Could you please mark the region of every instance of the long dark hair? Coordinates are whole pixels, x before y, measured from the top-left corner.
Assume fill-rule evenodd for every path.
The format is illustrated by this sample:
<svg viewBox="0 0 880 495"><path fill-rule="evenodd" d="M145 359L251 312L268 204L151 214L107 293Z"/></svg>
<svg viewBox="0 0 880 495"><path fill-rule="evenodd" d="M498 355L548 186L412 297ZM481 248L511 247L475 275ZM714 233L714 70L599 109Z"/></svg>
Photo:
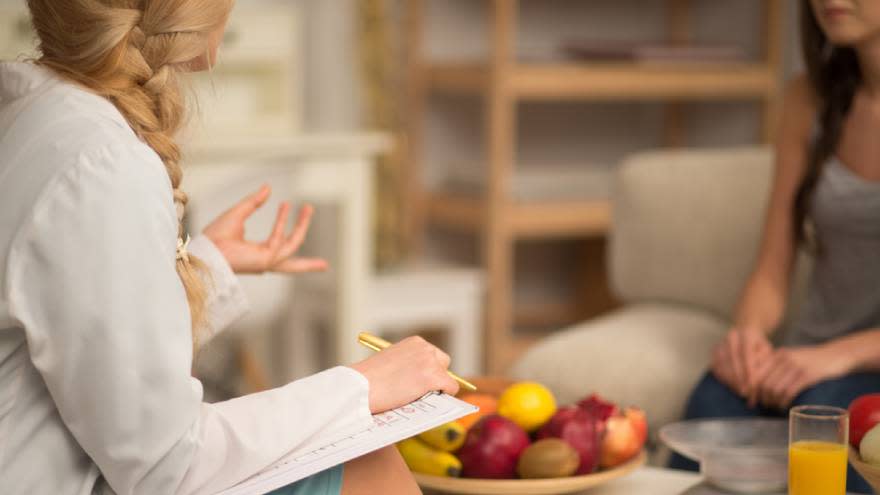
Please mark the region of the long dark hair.
<svg viewBox="0 0 880 495"><path fill-rule="evenodd" d="M801 0L801 37L803 57L806 65L808 79L817 99L818 107L818 123L817 134L811 142L805 175L795 196L793 225L799 242L810 241L807 225L811 200L825 164L835 153L840 140L845 120L851 109L855 94L862 81L862 73L856 53L852 48L832 45L823 31L808 0Z"/></svg>

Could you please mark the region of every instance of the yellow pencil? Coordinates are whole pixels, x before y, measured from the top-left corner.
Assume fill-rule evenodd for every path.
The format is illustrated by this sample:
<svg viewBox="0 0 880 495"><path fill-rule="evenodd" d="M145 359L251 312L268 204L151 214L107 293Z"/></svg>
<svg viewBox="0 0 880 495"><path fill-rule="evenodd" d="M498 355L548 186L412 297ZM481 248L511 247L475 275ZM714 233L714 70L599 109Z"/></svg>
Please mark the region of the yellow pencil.
<svg viewBox="0 0 880 495"><path fill-rule="evenodd" d="M390 346L392 344L381 338L366 332L361 332L358 337L358 342L366 347L378 352ZM471 383L452 372L447 370L447 373L463 387L468 390L472 391L476 391L477 387Z"/></svg>

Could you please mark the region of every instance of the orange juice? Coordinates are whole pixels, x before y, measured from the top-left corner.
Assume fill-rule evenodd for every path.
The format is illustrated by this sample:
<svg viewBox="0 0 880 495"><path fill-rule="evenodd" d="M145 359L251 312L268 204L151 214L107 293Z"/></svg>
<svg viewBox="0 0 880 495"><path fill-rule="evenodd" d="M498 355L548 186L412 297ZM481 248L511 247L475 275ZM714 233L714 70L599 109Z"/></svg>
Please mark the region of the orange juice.
<svg viewBox="0 0 880 495"><path fill-rule="evenodd" d="M799 441L792 444L789 449L789 495L844 495L846 491L847 453L846 446L829 442L815 441Z"/></svg>

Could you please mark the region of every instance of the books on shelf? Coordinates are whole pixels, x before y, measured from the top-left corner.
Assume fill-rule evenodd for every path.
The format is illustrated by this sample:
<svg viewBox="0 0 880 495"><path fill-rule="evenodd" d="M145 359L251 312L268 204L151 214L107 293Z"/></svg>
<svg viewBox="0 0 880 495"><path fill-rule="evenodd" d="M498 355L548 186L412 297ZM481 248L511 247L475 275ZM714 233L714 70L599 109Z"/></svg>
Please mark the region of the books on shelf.
<svg viewBox="0 0 880 495"><path fill-rule="evenodd" d="M605 165L572 164L568 165L548 165L537 166L532 165L518 167L510 179L510 194L513 200L525 202L538 201L596 200L605 200L610 199L612 174L612 167ZM445 189L455 192L474 195L482 193L485 189L486 171L483 167L472 164L460 164L448 168L445 184Z"/></svg>
<svg viewBox="0 0 880 495"><path fill-rule="evenodd" d="M744 62L749 60L745 51L741 46L726 44L683 43L643 42L632 42L601 40L569 40L562 44L561 49L564 54L570 58L580 61L613 61L643 63L717 63Z"/></svg>

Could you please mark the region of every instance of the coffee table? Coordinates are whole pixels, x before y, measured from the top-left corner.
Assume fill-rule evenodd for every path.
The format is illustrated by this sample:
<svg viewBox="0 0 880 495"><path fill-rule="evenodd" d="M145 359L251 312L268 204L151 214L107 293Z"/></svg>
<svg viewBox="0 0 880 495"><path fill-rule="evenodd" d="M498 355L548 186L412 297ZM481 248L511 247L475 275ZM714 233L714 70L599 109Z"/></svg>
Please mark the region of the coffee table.
<svg viewBox="0 0 880 495"><path fill-rule="evenodd" d="M629 476L611 482L584 493L584 495L730 495L729 493L718 490L705 483L700 475L688 472L650 467L645 467L636 471ZM783 492L777 495L785 495Z"/></svg>
<svg viewBox="0 0 880 495"><path fill-rule="evenodd" d="M702 477L695 473L651 467L644 467L628 476L601 486L584 493L591 495L721 495L724 493L714 489L703 482Z"/></svg>
<svg viewBox="0 0 880 495"><path fill-rule="evenodd" d="M613 481L601 486L585 491L582 495L731 495L728 493L720 491L704 483L702 477L695 473L651 467L644 467L623 478ZM426 490L423 495L443 495L439 493ZM785 495L783 492L777 495Z"/></svg>

